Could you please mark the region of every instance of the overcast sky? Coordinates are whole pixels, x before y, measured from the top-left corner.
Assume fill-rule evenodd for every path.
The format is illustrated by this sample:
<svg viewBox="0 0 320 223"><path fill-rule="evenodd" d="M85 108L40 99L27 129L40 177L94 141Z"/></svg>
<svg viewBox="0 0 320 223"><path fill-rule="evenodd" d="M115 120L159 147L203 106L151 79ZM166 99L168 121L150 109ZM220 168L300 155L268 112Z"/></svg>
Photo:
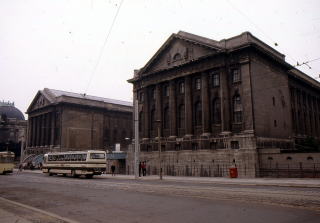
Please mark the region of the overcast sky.
<svg viewBox="0 0 320 223"><path fill-rule="evenodd" d="M172 33L176 33L181 30L216 40L227 38L249 31L258 38L286 55L286 62L294 64L320 58L320 0L288 1L270 0L266 1L246 0L196 0L124 0L121 5L121 0L0 0L0 100L14 101L17 108L25 112L39 89L48 88L88 94L103 97L132 101L132 86L126 80L133 76L133 70L143 67ZM298 68L313 77L318 77L320 73L320 59L309 63L310 69L305 65ZM108 33L116 14L117 14L112 31L107 39Z"/></svg>

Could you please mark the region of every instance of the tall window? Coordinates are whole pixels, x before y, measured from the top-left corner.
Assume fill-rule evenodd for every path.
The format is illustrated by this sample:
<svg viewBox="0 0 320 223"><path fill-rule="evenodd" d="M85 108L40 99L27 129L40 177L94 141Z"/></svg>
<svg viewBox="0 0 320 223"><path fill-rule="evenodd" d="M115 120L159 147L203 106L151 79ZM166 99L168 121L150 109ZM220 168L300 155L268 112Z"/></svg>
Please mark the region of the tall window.
<svg viewBox="0 0 320 223"><path fill-rule="evenodd" d="M239 69L233 69L231 70L232 78L232 82L235 83L241 81L241 77L240 74Z"/></svg>
<svg viewBox="0 0 320 223"><path fill-rule="evenodd" d="M185 126L185 108L184 104L181 104L178 109L178 128L184 128Z"/></svg>
<svg viewBox="0 0 320 223"><path fill-rule="evenodd" d="M165 97L168 97L169 95L169 86L168 85L164 85L163 89L163 93Z"/></svg>
<svg viewBox="0 0 320 223"><path fill-rule="evenodd" d="M195 86L196 90L200 90L201 88L201 79L200 78L196 78L195 81Z"/></svg>
<svg viewBox="0 0 320 223"><path fill-rule="evenodd" d="M163 127L164 129L168 129L169 127L169 108L167 107L165 107L163 113Z"/></svg>
<svg viewBox="0 0 320 223"><path fill-rule="evenodd" d="M139 97L138 101L139 99L139 102L144 102L144 93L142 92L140 92Z"/></svg>
<svg viewBox="0 0 320 223"><path fill-rule="evenodd" d="M194 114L195 119L194 119L196 127L197 126L203 125L202 124L202 106L200 101L195 103L194 112L195 116Z"/></svg>
<svg viewBox="0 0 320 223"><path fill-rule="evenodd" d="M155 88L152 88L151 91L151 96L154 101L156 98L156 93Z"/></svg>
<svg viewBox="0 0 320 223"><path fill-rule="evenodd" d="M220 84L220 77L219 73L212 73L212 86L214 87L218 87Z"/></svg>
<svg viewBox="0 0 320 223"><path fill-rule="evenodd" d="M179 93L183 94L185 91L185 86L184 82L180 82L179 85Z"/></svg>
<svg viewBox="0 0 320 223"><path fill-rule="evenodd" d="M212 103L212 116L213 114L212 120L214 124L220 124L221 122L221 117L220 98L215 98Z"/></svg>
<svg viewBox="0 0 320 223"><path fill-rule="evenodd" d="M151 130L155 130L155 109L152 109L150 113L150 128Z"/></svg>
<svg viewBox="0 0 320 223"><path fill-rule="evenodd" d="M242 121L242 107L240 95L235 95L233 98L233 122L236 123L241 123Z"/></svg>

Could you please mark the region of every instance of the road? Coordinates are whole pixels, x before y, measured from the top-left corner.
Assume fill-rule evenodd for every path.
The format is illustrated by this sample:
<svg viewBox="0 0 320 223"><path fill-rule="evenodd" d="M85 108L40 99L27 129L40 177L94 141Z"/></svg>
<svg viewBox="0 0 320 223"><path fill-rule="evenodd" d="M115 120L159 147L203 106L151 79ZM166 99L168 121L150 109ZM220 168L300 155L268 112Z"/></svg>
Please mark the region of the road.
<svg viewBox="0 0 320 223"><path fill-rule="evenodd" d="M47 223L52 222L103 222L122 223L126 222L139 223L160 223L164 222L187 223L199 222L203 223L224 222L251 222L258 223L271 222L275 223L280 222L300 223L319 222L320 216L320 188L287 187L225 184L168 181L152 180L133 180L99 176L92 179L86 179L57 176L50 177L44 174L24 172L5 176L0 175L0 198L4 198L17 203L10 203L0 200L0 209L14 213L33 222Z"/></svg>

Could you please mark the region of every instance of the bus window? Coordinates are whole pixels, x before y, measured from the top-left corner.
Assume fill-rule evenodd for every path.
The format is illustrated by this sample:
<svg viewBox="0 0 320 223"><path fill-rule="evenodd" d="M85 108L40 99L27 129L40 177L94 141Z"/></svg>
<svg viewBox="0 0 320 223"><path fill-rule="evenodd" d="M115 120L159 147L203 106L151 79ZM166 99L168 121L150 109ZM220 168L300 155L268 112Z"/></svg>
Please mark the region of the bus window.
<svg viewBox="0 0 320 223"><path fill-rule="evenodd" d="M82 161L85 161L87 156L87 154L82 154Z"/></svg>
<svg viewBox="0 0 320 223"><path fill-rule="evenodd" d="M91 153L90 156L91 159L105 159L105 154L103 153Z"/></svg>

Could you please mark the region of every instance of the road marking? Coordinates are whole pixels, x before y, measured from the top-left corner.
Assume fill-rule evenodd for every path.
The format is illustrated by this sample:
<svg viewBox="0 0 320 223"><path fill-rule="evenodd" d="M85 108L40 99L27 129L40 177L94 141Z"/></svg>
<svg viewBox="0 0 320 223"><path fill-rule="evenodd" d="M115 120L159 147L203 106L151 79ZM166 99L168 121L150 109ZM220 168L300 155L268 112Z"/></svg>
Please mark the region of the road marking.
<svg viewBox="0 0 320 223"><path fill-rule="evenodd" d="M65 222L68 223L78 223L80 222L76 221L60 216L53 213L48 212L31 206L20 203L11 200L5 199L7 198L0 197L0 200L16 205L21 207L29 209L33 211L38 212L45 215L52 217Z"/></svg>

